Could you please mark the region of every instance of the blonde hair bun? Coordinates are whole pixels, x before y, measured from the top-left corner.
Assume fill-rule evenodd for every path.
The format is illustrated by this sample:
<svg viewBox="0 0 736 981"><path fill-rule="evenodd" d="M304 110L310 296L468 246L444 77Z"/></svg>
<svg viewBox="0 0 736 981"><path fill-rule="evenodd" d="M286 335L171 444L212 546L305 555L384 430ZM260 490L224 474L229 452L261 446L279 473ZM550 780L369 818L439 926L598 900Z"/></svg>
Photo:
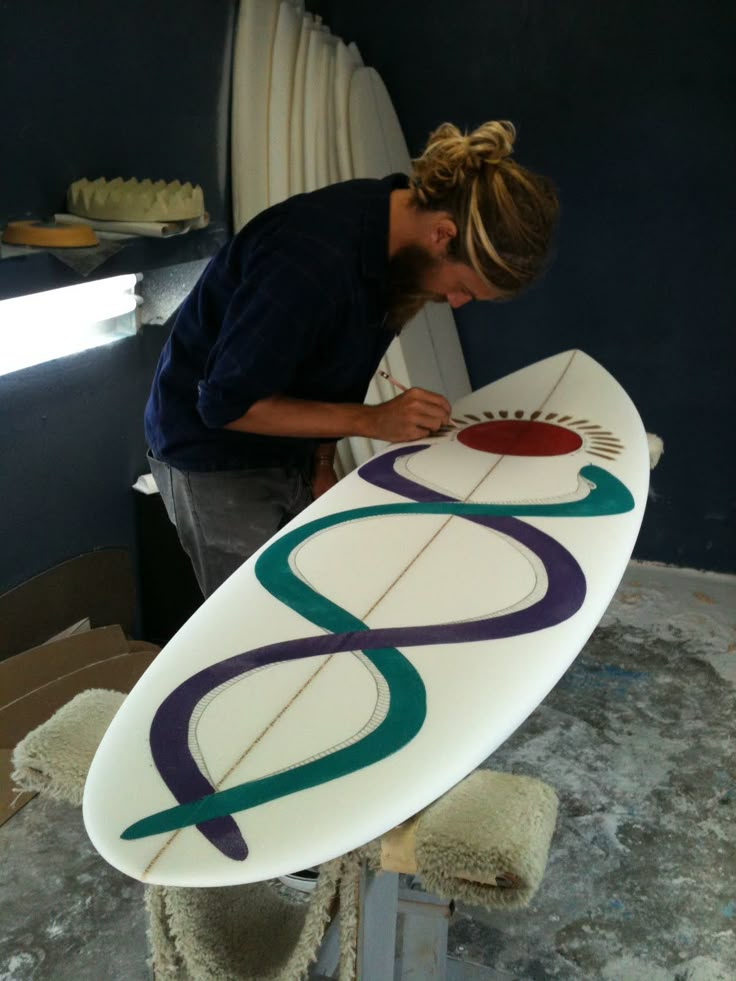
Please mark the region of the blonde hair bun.
<svg viewBox="0 0 736 981"><path fill-rule="evenodd" d="M457 226L457 235L451 244L453 258L470 265L488 285L512 295L531 283L543 271L550 249L552 235L559 208L555 188L550 180L526 169L511 158L517 131L509 120L487 121L468 134L447 121L431 133L423 153L413 161L412 202L418 208L447 211Z"/></svg>
<svg viewBox="0 0 736 981"><path fill-rule="evenodd" d="M509 120L486 122L470 133L463 133L456 125L446 122L439 126L430 136L422 156L412 161L415 180L421 187L420 199L425 195L427 201L437 197L442 197L444 192L456 186L466 178L479 174L485 166L498 165L513 152L516 130Z"/></svg>
<svg viewBox="0 0 736 981"><path fill-rule="evenodd" d="M479 161L478 171L483 164L491 165L498 164L505 158L511 155L516 137L516 130L513 124L507 120L487 122L465 137L468 145L468 155L473 157Z"/></svg>

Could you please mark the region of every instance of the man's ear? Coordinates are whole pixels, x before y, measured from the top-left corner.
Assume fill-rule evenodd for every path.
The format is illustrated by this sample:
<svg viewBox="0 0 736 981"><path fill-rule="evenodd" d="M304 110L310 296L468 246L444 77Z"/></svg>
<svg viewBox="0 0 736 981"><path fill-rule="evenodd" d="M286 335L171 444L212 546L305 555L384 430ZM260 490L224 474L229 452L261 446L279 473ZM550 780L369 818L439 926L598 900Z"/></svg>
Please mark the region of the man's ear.
<svg viewBox="0 0 736 981"><path fill-rule="evenodd" d="M431 249L434 255L438 257L446 255L451 242L457 235L457 226L451 217L446 214L440 214L432 225L431 234Z"/></svg>

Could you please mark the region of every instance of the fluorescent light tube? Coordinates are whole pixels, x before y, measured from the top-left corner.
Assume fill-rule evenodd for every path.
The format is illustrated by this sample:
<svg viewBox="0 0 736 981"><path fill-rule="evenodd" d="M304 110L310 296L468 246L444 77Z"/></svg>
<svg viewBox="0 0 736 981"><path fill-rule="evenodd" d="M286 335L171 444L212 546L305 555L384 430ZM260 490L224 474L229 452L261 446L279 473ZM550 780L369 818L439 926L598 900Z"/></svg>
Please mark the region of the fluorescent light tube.
<svg viewBox="0 0 736 981"><path fill-rule="evenodd" d="M137 306L140 301L134 291L139 278L134 273L0 301L0 375L115 341L135 333L138 327Z"/></svg>

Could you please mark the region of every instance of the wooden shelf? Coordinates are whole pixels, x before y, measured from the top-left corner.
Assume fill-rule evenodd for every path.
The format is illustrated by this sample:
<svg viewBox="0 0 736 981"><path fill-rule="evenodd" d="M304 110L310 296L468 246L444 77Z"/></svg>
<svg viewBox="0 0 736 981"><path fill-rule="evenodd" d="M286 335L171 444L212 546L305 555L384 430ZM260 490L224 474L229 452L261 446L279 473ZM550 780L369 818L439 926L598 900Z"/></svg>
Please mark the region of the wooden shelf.
<svg viewBox="0 0 736 981"><path fill-rule="evenodd" d="M139 237L127 240L121 249L109 257L87 275L82 275L52 252L45 250L28 250L26 254L3 257L0 263L0 300L127 273L140 273L210 257L228 240L231 232L222 225L211 225L206 228L170 238L149 238Z"/></svg>

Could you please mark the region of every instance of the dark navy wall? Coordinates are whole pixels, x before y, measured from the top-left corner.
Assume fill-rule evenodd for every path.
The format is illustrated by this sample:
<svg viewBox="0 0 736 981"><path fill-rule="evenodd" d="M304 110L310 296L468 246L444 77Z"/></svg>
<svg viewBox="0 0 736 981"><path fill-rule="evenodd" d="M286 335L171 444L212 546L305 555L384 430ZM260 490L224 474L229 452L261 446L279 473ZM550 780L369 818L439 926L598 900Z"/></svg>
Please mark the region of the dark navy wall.
<svg viewBox="0 0 736 981"><path fill-rule="evenodd" d="M71 4L50 0L0 1L0 91L4 100L0 146L0 220L46 217L63 208L67 184L80 177L115 176L190 180L201 184L212 220L210 229L167 241L149 240L125 248L91 275L96 276L143 270L144 318L160 324L192 284L206 259L229 234L229 97L235 0L76 0ZM146 468L141 415L165 331L149 324L138 336L105 347L0 377L0 593L63 561L93 549L115 546L137 553L136 496L129 486ZM46 253L0 261L0 298L71 284L80 278L66 264Z"/></svg>
<svg viewBox="0 0 736 981"><path fill-rule="evenodd" d="M0 220L34 218L63 210L67 185L82 177L130 177L188 181L201 184L212 220L219 223L229 215L228 118L232 24L235 0L87 0L66 3L55 0L4 0L0 5L0 36L2 43L0 90L3 94L2 154L0 160Z"/></svg>
<svg viewBox="0 0 736 981"><path fill-rule="evenodd" d="M640 558L736 573L734 494L732 484L736 303L735 287L736 131L734 126L736 7L730 0L621 0L597 4L586 0L465 0L451 5L442 0L328 0L312 5L336 33L357 43L366 63L378 68L393 98L412 153L419 152L429 131L444 119L471 127L489 118L510 118L518 127L517 157L522 163L555 177L563 206L557 261L541 288L507 306L469 305L456 315L474 388L532 361L577 346L603 363L632 395L648 430L663 437L666 453L652 475L651 499L635 554Z"/></svg>
<svg viewBox="0 0 736 981"><path fill-rule="evenodd" d="M0 457L3 462L0 471L0 539L4 545L0 557L0 593L67 559L101 547L123 546L135 553L135 493L130 489L137 476L147 470L141 416L150 381L163 339L162 327L146 327L139 335L106 346L0 377Z"/></svg>

